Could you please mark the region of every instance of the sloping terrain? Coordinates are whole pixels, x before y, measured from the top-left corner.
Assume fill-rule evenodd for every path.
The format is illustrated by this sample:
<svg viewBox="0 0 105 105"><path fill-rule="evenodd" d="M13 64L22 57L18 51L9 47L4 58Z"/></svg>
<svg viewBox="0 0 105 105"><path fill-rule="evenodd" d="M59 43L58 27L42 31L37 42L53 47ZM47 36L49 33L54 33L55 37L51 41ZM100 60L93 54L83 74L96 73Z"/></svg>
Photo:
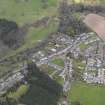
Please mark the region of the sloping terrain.
<svg viewBox="0 0 105 105"><path fill-rule="evenodd" d="M10 45L8 48L8 41L6 41L6 45L5 46L3 42L3 38L1 37L0 45L2 46L0 49L1 54L0 55L0 76L1 78L9 72L14 71L19 68L23 66L24 66L24 62L27 62L28 60L32 60L32 55L39 51L45 48L52 37L52 34L54 34L58 32L69 35L70 37L75 39L75 37L83 33L89 32L92 30L87 29L87 27L83 24L82 20L86 14L91 13L91 12L99 14L103 16L105 16L105 6L95 5L73 4L69 5L65 2L58 4L59 0L10 0L12 1L6 0L0 0L0 18L15 22L19 28L23 30L25 32L18 35L22 35L16 38L20 38L20 39L24 37L23 43L17 48L16 49L12 49ZM12 100L13 104L23 103L27 105L29 104L30 105L34 103L40 105L56 105L58 100L59 100L61 94L59 93L62 91L62 87L58 84L56 82L62 84L63 81L58 78L57 79L57 75L55 75L55 80L57 81L52 80L50 77L39 70L38 69L38 72L36 67L34 67L34 71L32 75L28 78L30 83L30 87L28 91L27 90L27 83L23 86L17 89L17 88L9 93L5 98L9 98ZM80 104L93 105L104 104L104 94L100 95L101 93L105 91L103 87L91 86L80 82L79 84L77 81L76 85L74 82L72 88L69 94L71 96L69 96L73 104L74 105L82 105ZM60 60L62 59L56 59L53 63L64 67L64 63ZM79 72L79 71L78 66L82 65L79 60L79 62L75 62L75 68L78 69L77 72ZM85 50L88 46L80 45L81 49ZM27 92L21 97L21 92ZM13 36L10 40L15 37L16 33L13 33L14 37ZM96 95L92 95L91 94L92 92L97 94ZM81 95L82 93L82 89L84 92L83 96ZM46 70L48 73L51 68L48 68L50 69ZM99 99L95 102L92 101L96 99ZM4 33L3 36L8 34L9 33ZM88 94L87 95L87 90L90 90ZM74 0L76 3L80 2ZM89 99L88 96L91 95L91 97ZM92 0L88 1L92 3ZM55 45L57 43L53 43L55 47ZM85 2L84 0L84 3L89 4ZM86 90L83 88L86 87ZM11 35L12 31L9 35ZM4 41L5 43L5 39L4 37ZM79 76L78 74L75 76ZM76 101L80 101L80 103L78 102ZM20 96L18 99L19 94ZM70 1L72 0L67 0ZM59 4L59 9L58 7ZM11 37L7 38L8 39Z"/></svg>
<svg viewBox="0 0 105 105"><path fill-rule="evenodd" d="M19 53L24 52L28 49L36 46L37 42L38 44L39 42L50 34L56 31L58 23L51 17L53 16L55 17L57 13L57 0L37 0L10 0L12 1L4 0L0 0L0 19L4 19L8 21L8 22L10 21L16 23L19 28L20 32L19 36L18 34L17 36L15 32L14 31L13 33L14 29L10 28L8 24L4 26L7 26L4 28L1 29L6 30L6 28L7 27L10 31L1 35L4 36L0 38L1 39L1 43L0 41L2 47L0 49L0 61L5 58L9 58L8 57L15 59L15 57L11 57L9 56L14 56L18 54ZM22 43L20 47L14 50L8 47L10 43L12 46L13 44L11 44L11 43L13 38L16 38L18 41L22 39L24 36L24 40ZM4 63L0 66L0 70L1 72L8 71L13 69L11 63L8 68L8 65ZM7 45L6 46L3 42L3 38L5 43L6 42ZM48 21L45 22L46 18ZM16 41L14 40L15 45L16 43ZM16 65L18 64L14 64L12 65ZM12 34L13 36L12 38ZM5 36L7 37L4 37ZM10 37L10 40L9 39ZM14 60L13 61L14 63ZM3 69L4 68L6 69Z"/></svg>

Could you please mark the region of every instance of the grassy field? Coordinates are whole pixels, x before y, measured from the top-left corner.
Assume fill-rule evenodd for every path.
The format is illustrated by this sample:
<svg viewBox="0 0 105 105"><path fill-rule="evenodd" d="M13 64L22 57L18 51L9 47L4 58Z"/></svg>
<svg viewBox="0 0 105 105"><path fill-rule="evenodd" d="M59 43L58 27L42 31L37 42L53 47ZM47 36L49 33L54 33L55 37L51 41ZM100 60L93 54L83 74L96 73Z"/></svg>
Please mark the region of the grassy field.
<svg viewBox="0 0 105 105"><path fill-rule="evenodd" d="M63 66L64 68L64 63L62 59L57 58L53 60L52 63L57 64L55 65Z"/></svg>
<svg viewBox="0 0 105 105"><path fill-rule="evenodd" d="M41 18L44 16L51 16L55 15L56 12L55 12L57 8L55 8L57 5L57 0L47 0L49 1L45 0L47 1L47 5L46 8L43 8L44 4L45 5L42 1L44 0L26 0L28 1L24 0L0 0L0 18L5 18L10 20L15 21L19 24L21 25L25 23L31 22Z"/></svg>
<svg viewBox="0 0 105 105"><path fill-rule="evenodd" d="M80 49L83 50L87 49L89 46L90 45L86 45L82 43L82 44L79 45Z"/></svg>
<svg viewBox="0 0 105 105"><path fill-rule="evenodd" d="M43 8L44 5L46 5L42 2L43 0L9 0L11 1L7 0L0 0L0 18L3 18L17 22L19 25L20 26L21 26L27 23L32 23L38 20L42 19L42 17L49 16L47 17L52 17L57 15L57 6L58 2L57 1L59 0L44 0L46 1L47 1L47 5L46 8ZM5 54L1 56L1 58L5 56L6 57L8 57L15 54L28 48L30 48L34 46L36 44L41 40L42 40L51 33L56 32L58 23L53 20L51 20L51 21L48 25L47 27L43 27L31 28L30 29L26 36L24 45L23 45L18 49L14 51L10 51Z"/></svg>
<svg viewBox="0 0 105 105"><path fill-rule="evenodd" d="M33 28L30 29L25 39L25 42L22 46L15 50L12 50L6 53L8 54L5 56L0 57L3 58L1 57L5 58L3 57L8 58L10 56L15 55L20 52L23 51L27 50L26 49L34 47L34 46L44 39L50 34L56 32L57 30L58 23L56 23L53 21L50 23L49 23L47 27L43 27Z"/></svg>
<svg viewBox="0 0 105 105"><path fill-rule="evenodd" d="M33 28L30 29L25 39L25 44L18 49L18 51L20 51L24 49L32 47L40 41L41 41L45 38L50 34L57 31L57 29L58 23L55 23L55 21L51 21L53 22L49 23L47 27L43 27Z"/></svg>
<svg viewBox="0 0 105 105"><path fill-rule="evenodd" d="M105 87L103 86L95 86L86 84L82 82L75 82L72 84L71 93L70 91L69 96L72 102L78 101L82 103L82 105L105 105Z"/></svg>
<svg viewBox="0 0 105 105"><path fill-rule="evenodd" d="M43 71L44 72L49 75L50 75L56 70L46 65L42 65L41 68ZM56 74L52 76L55 81L56 79L56 82L62 85L64 82L63 77L62 79L59 75L58 77L58 74Z"/></svg>
<svg viewBox="0 0 105 105"><path fill-rule="evenodd" d="M25 94L26 94L29 88L27 85L21 85L17 90L16 92L9 92L7 95L8 98L11 98L16 100Z"/></svg>

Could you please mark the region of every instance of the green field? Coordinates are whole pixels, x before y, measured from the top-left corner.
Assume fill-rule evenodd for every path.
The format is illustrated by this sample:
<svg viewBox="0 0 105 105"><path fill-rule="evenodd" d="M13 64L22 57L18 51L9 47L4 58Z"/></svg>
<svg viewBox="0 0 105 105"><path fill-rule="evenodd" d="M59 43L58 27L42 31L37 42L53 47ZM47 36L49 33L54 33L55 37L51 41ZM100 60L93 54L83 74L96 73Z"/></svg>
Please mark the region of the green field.
<svg viewBox="0 0 105 105"><path fill-rule="evenodd" d="M105 87L103 86L98 86L97 84L97 86L86 84L82 82L74 82L72 85L71 92L69 94L70 100L71 98L72 103L78 101L83 105L105 105Z"/></svg>
<svg viewBox="0 0 105 105"><path fill-rule="evenodd" d="M4 57L8 57L12 55L16 54L21 51L23 51L28 48L30 48L34 46L40 41L47 37L50 33L56 32L57 30L58 23L56 22L55 22L54 18L51 17L56 17L57 15L57 7L58 1L56 0L9 0L11 1L7 0L0 0L0 19L5 18L5 19L14 21L18 24L20 25L18 26L23 26L28 23L31 24L29 23L34 23L38 20L42 19L44 17L48 17L52 18L52 20L50 19L51 20L48 25L49 26L43 27L30 28L28 32L27 31L27 36L25 38L25 42L21 47L16 50L12 50L5 53L0 56L1 58ZM45 4L43 2L44 1L46 1L47 5L44 9L43 7Z"/></svg>
<svg viewBox="0 0 105 105"><path fill-rule="evenodd" d="M60 66L64 67L64 61L61 59L57 58L53 60L52 59L52 63L53 63Z"/></svg>
<svg viewBox="0 0 105 105"><path fill-rule="evenodd" d="M82 44L79 45L80 49L83 50L87 49L89 46L90 45L86 45L82 43Z"/></svg>
<svg viewBox="0 0 105 105"><path fill-rule="evenodd" d="M43 0L0 0L0 18L5 18L10 20L15 21L19 24L22 25L22 24L32 22L43 17L44 16L51 16L55 15L56 8L55 8L57 5L57 0L44 0L48 2L47 3L47 4L46 8L43 8L44 5L46 5L42 2Z"/></svg>
<svg viewBox="0 0 105 105"><path fill-rule="evenodd" d="M8 98L17 100L18 99L22 96L26 94L28 91L29 87L26 85L21 85L17 90L16 92L9 92L7 95Z"/></svg>
<svg viewBox="0 0 105 105"><path fill-rule="evenodd" d="M30 29L25 39L25 44L23 45L18 49L17 50L16 52L15 50L16 53L22 50L24 50L28 48L30 48L34 46L35 46L35 44L39 43L41 41L46 38L46 37L52 33L57 31L57 29L58 23L54 23L56 22L54 21L50 23L49 23L47 27L43 27L33 28Z"/></svg>

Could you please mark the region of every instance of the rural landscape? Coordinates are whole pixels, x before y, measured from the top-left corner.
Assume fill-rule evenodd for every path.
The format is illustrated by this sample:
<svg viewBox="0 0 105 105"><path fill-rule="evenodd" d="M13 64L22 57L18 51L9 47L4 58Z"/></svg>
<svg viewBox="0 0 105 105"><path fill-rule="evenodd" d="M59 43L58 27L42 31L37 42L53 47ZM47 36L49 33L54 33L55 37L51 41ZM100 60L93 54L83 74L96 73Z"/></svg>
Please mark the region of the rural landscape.
<svg viewBox="0 0 105 105"><path fill-rule="evenodd" d="M0 0L0 105L105 105L105 29L105 0Z"/></svg>

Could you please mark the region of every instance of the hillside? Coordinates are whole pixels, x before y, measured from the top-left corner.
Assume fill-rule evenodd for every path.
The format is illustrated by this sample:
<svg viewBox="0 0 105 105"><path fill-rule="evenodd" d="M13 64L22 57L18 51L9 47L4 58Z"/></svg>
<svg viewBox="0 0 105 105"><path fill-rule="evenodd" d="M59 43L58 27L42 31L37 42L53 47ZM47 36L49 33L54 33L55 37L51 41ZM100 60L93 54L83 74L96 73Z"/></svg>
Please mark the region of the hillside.
<svg viewBox="0 0 105 105"><path fill-rule="evenodd" d="M83 74L88 64L87 62L88 58L93 58L98 61L97 59L104 62L100 55L98 57L98 50L103 47L104 49L104 43L103 45L104 40L101 42L100 38L97 38L97 35L83 23L83 20L87 14L92 13L105 17L105 5L104 7L105 0L0 0L0 61L0 86L3 87L3 82L8 83L12 81L12 77L15 78L15 75L18 79L22 78L22 81L14 82L15 85L12 86L5 91L0 93L4 93L0 96L0 105L20 105L21 103L27 105L33 105L34 102L37 105L56 105L62 102L71 102L71 105L100 105L105 103L104 99L105 85L96 83L90 84L83 80ZM92 70L92 75L95 76L103 73L98 73L95 70L95 75ZM27 76L20 70L26 71ZM105 69L104 63L101 69ZM99 65L95 62L97 65L97 70ZM99 52L103 51L102 48ZM94 55L88 55L92 53ZM96 59L93 57L97 57Z"/></svg>

